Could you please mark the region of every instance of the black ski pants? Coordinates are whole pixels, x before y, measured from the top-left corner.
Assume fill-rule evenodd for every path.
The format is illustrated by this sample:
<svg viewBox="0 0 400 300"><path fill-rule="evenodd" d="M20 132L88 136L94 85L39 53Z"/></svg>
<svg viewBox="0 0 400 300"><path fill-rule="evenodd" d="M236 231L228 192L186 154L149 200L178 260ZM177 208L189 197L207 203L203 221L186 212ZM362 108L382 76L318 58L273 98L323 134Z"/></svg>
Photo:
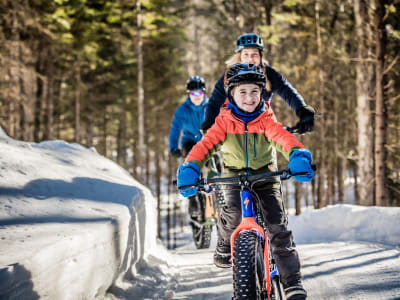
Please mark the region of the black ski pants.
<svg viewBox="0 0 400 300"><path fill-rule="evenodd" d="M264 183L255 186L254 190L257 194L260 201L253 195L253 202L257 201L256 204L260 209L264 222L267 227L267 234L269 235L273 254L281 276L281 280L284 286L288 286L291 283L300 280L301 276L300 269L300 263L298 254L294 247L292 232L287 229L286 222L286 217L282 197L280 183ZM225 244L230 246L230 238L233 231L239 224L241 220L241 211L240 188L237 186L225 185L223 188L225 200L225 204L222 209L219 216L217 226L219 240Z"/></svg>

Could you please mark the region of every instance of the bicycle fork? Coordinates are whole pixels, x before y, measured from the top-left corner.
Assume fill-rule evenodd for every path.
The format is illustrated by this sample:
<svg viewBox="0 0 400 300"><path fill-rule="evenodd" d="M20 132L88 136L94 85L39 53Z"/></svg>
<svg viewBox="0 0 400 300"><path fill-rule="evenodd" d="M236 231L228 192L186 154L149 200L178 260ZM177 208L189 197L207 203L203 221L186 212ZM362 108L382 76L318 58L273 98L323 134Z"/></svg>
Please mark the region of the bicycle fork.
<svg viewBox="0 0 400 300"><path fill-rule="evenodd" d="M276 276L276 269L270 274L269 255L269 250L268 239L264 230L260 225L256 223L255 218L256 215L253 206L252 200L252 196L250 190L246 189L242 189L240 193L241 200L242 206L242 218L241 222L233 232L231 236L231 249L232 265L234 257L233 255L234 243L236 238L240 232L245 231L252 231L256 233L259 238L261 238L264 248L263 258L264 260L264 272L263 287L267 292L268 299L270 299L271 289L271 277Z"/></svg>

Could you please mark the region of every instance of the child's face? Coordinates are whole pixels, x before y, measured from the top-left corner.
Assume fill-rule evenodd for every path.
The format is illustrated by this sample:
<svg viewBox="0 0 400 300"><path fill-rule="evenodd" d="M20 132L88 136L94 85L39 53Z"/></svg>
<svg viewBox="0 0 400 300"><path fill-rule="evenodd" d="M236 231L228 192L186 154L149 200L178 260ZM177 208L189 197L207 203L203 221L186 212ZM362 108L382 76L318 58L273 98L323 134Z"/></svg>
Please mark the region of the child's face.
<svg viewBox="0 0 400 300"><path fill-rule="evenodd" d="M251 113L256 109L260 102L261 98L261 91L260 87L255 84L243 84L233 88L232 95L235 102L238 107L242 110L246 112Z"/></svg>

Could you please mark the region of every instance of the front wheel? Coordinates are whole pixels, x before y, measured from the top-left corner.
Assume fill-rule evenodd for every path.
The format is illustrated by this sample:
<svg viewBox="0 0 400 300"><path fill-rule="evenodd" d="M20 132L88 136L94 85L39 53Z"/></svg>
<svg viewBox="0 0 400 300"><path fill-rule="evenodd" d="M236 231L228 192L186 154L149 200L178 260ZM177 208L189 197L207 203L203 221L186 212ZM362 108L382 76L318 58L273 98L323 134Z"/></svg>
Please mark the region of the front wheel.
<svg viewBox="0 0 400 300"><path fill-rule="evenodd" d="M211 239L212 227L211 225L203 225L199 227L192 225L192 233L194 242L197 249L202 249L209 248Z"/></svg>
<svg viewBox="0 0 400 300"><path fill-rule="evenodd" d="M251 231L241 231L235 240L233 255L233 276L234 298L235 299L245 300L266 299L263 290L264 269L263 256L263 249L262 244L257 235Z"/></svg>
<svg viewBox="0 0 400 300"><path fill-rule="evenodd" d="M192 228L192 232L193 240L197 249L202 249L209 248L211 239L212 228L212 224L206 223L205 212L206 198L204 194L200 193L190 199L189 205L190 221Z"/></svg>

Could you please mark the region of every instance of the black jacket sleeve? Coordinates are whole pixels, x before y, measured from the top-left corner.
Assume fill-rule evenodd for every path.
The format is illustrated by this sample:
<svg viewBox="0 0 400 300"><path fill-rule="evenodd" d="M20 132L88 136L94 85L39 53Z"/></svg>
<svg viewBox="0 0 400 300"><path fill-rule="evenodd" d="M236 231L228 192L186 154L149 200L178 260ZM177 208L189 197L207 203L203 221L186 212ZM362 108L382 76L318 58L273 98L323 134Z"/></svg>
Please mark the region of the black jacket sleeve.
<svg viewBox="0 0 400 300"><path fill-rule="evenodd" d="M209 123L213 124L216 118L220 111L220 107L222 106L225 101L227 97L224 88L224 73L220 78L215 85L208 102L205 108L204 117L204 123Z"/></svg>
<svg viewBox="0 0 400 300"><path fill-rule="evenodd" d="M267 77L271 84L271 93L277 93L297 114L297 110L301 108L307 106L303 98L297 91L288 81L287 79L274 69L268 65L265 65L266 73Z"/></svg>

